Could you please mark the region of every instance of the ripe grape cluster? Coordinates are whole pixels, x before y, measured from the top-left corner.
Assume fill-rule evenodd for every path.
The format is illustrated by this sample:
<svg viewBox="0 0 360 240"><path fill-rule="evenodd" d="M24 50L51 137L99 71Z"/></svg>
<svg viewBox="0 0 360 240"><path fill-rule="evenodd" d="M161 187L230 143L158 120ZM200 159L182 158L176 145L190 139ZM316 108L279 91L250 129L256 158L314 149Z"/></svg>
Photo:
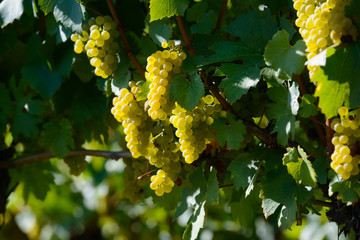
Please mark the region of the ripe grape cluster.
<svg viewBox="0 0 360 240"><path fill-rule="evenodd" d="M191 164L199 158L200 154L205 150L207 144L215 140L215 133L211 126L216 118L222 117L226 117L226 112L222 110L220 103L211 95L207 95L201 98L198 104L193 110L189 111L181 107L179 103L171 101L169 95L170 84L175 76L182 73L181 65L186 56L179 46L175 46L175 41L169 41L169 43L163 43L162 46L165 50L154 53L147 60L147 65L146 80L150 82L149 87L149 92L146 100L137 99L137 95L139 88L135 82L130 82L131 91L124 88L120 90L119 95L113 99L113 107L111 111L117 121L122 123L126 137L127 146L134 158L138 158L142 157L148 160L149 164L161 169L157 171L157 174L151 177L150 188L154 190L156 195L161 196L165 193L171 192L174 182L178 179L178 175L181 171L183 163Z"/></svg>
<svg viewBox="0 0 360 240"><path fill-rule="evenodd" d="M307 53L307 58L310 59L331 45L341 43L342 37L351 36L354 41L357 37L357 32L356 28L352 23L351 19L345 16L345 6L350 4L351 1L337 0L293 0L294 2L293 6L297 12L297 19L294 24L299 27L299 31L305 42L307 47L306 51ZM310 77L311 79L318 67L309 65L308 66Z"/></svg>
<svg viewBox="0 0 360 240"><path fill-rule="evenodd" d="M84 157L67 157L69 158L64 158L64 162L67 164L70 169L70 174L75 176L79 176L82 172L84 172L88 163L87 162Z"/></svg>
<svg viewBox="0 0 360 240"><path fill-rule="evenodd" d="M186 59L186 54L182 51L178 51L175 47L175 41L169 41L169 43L164 42L162 45L164 49L165 48L170 47L170 49L166 49L162 51L158 51L147 58L146 75L146 79L151 82L150 87L150 91L148 95L148 104L149 106L148 113L151 118L155 120L157 119L164 120L170 115L174 104L173 102L169 101L169 91L170 85L172 80L175 75L180 73L181 69L182 61Z"/></svg>
<svg viewBox="0 0 360 240"><path fill-rule="evenodd" d="M360 141L360 109L355 110L351 115L347 107L341 107L337 110L341 118L334 118L331 123L331 127L335 132L335 133L332 139L332 144L334 145L335 149L331 157L331 168L335 170L335 172L342 176L342 178L346 180L352 175L356 175L360 172L359 167L360 159L360 155L356 155L356 149L354 150L354 146L356 146L356 143Z"/></svg>
<svg viewBox="0 0 360 240"><path fill-rule="evenodd" d="M138 177L142 175L146 170L146 163L140 159L124 159L124 162L126 166L124 170L124 176L125 174L123 181L124 187L123 196L129 200L130 202L135 203L144 198L143 197L144 188L148 181L148 177L145 175L138 179Z"/></svg>
<svg viewBox="0 0 360 240"><path fill-rule="evenodd" d="M254 87L250 88L247 94L245 94L238 100L233 104L233 107L234 111L238 113L242 118L246 119L250 119L254 117L260 117L264 114L268 101L267 94L266 96L267 85L265 81L261 81Z"/></svg>
<svg viewBox="0 0 360 240"><path fill-rule="evenodd" d="M190 164L199 158L199 154L201 154L205 149L207 144L215 140L215 134L209 126L215 121L213 117L218 118L222 108L219 102L214 100L213 95L207 95L201 99L198 105L192 111L188 111L176 103L176 107L172 111L173 115L170 117L170 121L176 129L175 135L179 138L180 150L184 159L186 163Z"/></svg>
<svg viewBox="0 0 360 240"><path fill-rule="evenodd" d="M98 16L98 17L89 19L89 23L82 26L82 31L81 35L77 33L71 34L71 39L74 43L74 52L78 54L85 52L90 60L90 64L96 69L94 71L95 75L100 76L105 79L112 74L115 70L118 62L117 58L116 53L119 49L119 45L115 40L119 37L119 33L116 30L116 25L110 16Z"/></svg>

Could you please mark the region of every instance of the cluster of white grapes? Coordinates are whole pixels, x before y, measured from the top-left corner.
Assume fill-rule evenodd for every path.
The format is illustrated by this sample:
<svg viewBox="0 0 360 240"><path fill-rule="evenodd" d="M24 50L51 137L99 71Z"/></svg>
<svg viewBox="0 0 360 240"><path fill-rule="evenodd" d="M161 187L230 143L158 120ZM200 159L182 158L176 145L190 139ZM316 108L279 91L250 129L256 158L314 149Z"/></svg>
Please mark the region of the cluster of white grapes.
<svg viewBox="0 0 360 240"><path fill-rule="evenodd" d="M188 111L180 106L178 103L170 100L169 93L170 85L174 77L178 74L183 74L181 67L182 61L187 57L180 47L175 46L175 41L169 41L169 43L163 43L162 46L165 50L154 53L148 59L146 76L146 80L150 82L149 92L146 100L136 99L139 88L134 82L130 82L131 91L124 88L119 92L119 96L113 99L113 107L111 111L117 121L122 123L126 137L127 145L134 158L143 157L148 160L149 164L161 169L154 175L151 178L150 188L154 190L156 195L160 196L171 191L175 181L177 180L183 164L190 164L197 160L202 152L206 149L207 144L215 140L215 133L211 126L216 118L222 117L226 117L226 112L222 108L218 100L211 95L207 95L201 98L198 104L192 111Z"/></svg>
<svg viewBox="0 0 360 240"><path fill-rule="evenodd" d="M306 51L307 53L307 58L310 59L331 45L341 43L342 37L351 36L353 40L357 40L357 29L352 23L351 19L345 16L345 6L350 4L351 1L347 0L293 0L293 6L297 12L297 19L294 24L299 27L299 31L305 42L307 47ZM310 78L312 78L318 67L309 65L308 66Z"/></svg>
<svg viewBox="0 0 360 240"><path fill-rule="evenodd" d="M334 118L331 123L331 127L335 132L335 133L332 139L332 143L335 149L331 157L331 168L335 170L335 172L342 176L343 179L349 179L351 175L356 175L360 173L359 167L360 159L360 155L357 155L352 147L360 140L360 109L355 110L353 114L349 114L349 109L345 107L341 107L337 110L341 118Z"/></svg>
<svg viewBox="0 0 360 240"><path fill-rule="evenodd" d="M119 49L119 45L115 40L120 36L116 29L116 24L110 16L98 16L98 17L89 19L89 23L83 25L81 34L75 33L71 35L71 39L74 43L74 52L78 54L85 52L90 60L90 64L95 68L94 71L95 75L100 76L105 79L109 76L115 71L118 61L116 54Z"/></svg>

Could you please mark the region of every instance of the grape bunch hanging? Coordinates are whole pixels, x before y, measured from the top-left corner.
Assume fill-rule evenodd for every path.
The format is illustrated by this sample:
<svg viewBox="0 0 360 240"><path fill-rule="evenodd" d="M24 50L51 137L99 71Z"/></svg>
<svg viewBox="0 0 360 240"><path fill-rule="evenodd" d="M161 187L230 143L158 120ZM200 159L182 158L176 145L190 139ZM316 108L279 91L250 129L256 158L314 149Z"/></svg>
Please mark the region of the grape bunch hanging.
<svg viewBox="0 0 360 240"><path fill-rule="evenodd" d="M83 25L81 34L75 33L71 35L71 39L74 43L74 52L78 54L85 52L89 59L91 66L93 66L95 75L99 76L105 79L109 77L116 69L118 61L116 53L118 52L119 46L116 40L119 36L119 34L116 29L116 24L110 16L98 16L98 17L89 19L88 24Z"/></svg>

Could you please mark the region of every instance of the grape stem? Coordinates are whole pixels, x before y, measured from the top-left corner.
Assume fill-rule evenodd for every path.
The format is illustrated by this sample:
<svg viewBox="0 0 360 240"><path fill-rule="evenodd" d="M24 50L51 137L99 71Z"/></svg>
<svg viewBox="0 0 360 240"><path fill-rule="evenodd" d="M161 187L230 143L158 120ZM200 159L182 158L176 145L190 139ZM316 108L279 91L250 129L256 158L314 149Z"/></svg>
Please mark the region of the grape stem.
<svg viewBox="0 0 360 240"><path fill-rule="evenodd" d="M114 152L110 151L85 150L74 150L69 152L69 153L66 157L90 156L95 156L102 157L110 159L118 160L120 158L132 158L132 156L130 152L126 151L118 151ZM28 164L45 160L56 157L55 155L50 152L46 152L42 153L36 154L33 155L20 158L13 160L8 161L0 162L0 168L15 168Z"/></svg>
<svg viewBox="0 0 360 240"><path fill-rule="evenodd" d="M128 56L129 58L133 63L143 79L146 80L145 77L145 71L144 69L136 57L133 53L130 45L125 34L125 32L122 25L120 20L117 14L113 3L112 0L107 0L107 3L111 13L114 20L117 25L117 28L119 32L120 38L121 38Z"/></svg>
<svg viewBox="0 0 360 240"><path fill-rule="evenodd" d="M228 0L224 0L222 3L221 9L219 15L216 25L212 31L211 34L214 34L217 30L221 28L222 23L225 13L227 5Z"/></svg>

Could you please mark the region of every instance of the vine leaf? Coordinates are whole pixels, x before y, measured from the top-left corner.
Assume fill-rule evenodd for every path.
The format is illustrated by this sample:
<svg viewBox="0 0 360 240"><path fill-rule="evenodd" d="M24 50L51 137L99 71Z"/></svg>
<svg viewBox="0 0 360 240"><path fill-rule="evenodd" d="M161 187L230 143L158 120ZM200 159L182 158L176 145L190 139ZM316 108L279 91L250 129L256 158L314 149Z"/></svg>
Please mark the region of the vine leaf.
<svg viewBox="0 0 360 240"><path fill-rule="evenodd" d="M9 170L9 173L12 180L10 181L17 181L23 183L23 191L24 199L27 201L31 193L33 193L35 197L41 200L44 200L47 194L50 189L50 185L54 182L54 177L49 170L50 168L50 164L41 162L42 163L34 163L27 166ZM14 183L9 185L16 184Z"/></svg>
<svg viewBox="0 0 360 240"><path fill-rule="evenodd" d="M23 0L3 0L0 4L0 24L1 28L3 28L14 21L16 19L20 19L24 11Z"/></svg>
<svg viewBox="0 0 360 240"><path fill-rule="evenodd" d="M85 11L85 9L83 5L75 0L58 0L55 6L54 7L53 13L56 21L60 21L65 27L70 28L71 28L73 32L80 32L81 30L82 21L84 17Z"/></svg>
<svg viewBox="0 0 360 240"><path fill-rule="evenodd" d="M281 210L278 222L278 226L281 226L285 228L286 229L291 229L292 224L295 220L296 218L296 214L297 208L296 201L294 197L292 197L287 199L281 209Z"/></svg>
<svg viewBox="0 0 360 240"><path fill-rule="evenodd" d="M50 99L54 93L59 89L61 85L64 80L56 71L51 71L48 66L43 63L38 63L28 66L27 66L22 69L22 73L25 79L26 79L30 82L33 87L41 93L43 97Z"/></svg>
<svg viewBox="0 0 360 240"><path fill-rule="evenodd" d="M281 204L271 199L267 198L264 198L262 202L263 213L265 218L267 219L270 215L274 214L276 210L280 205Z"/></svg>
<svg viewBox="0 0 360 240"><path fill-rule="evenodd" d="M265 48L264 57L268 65L270 65L276 70L280 70L286 73L287 75L292 76L292 74L300 74L304 68L304 64L306 60L305 52L306 46L304 40L298 40L293 47L289 43L289 34L284 30L280 30L282 31L278 31L268 43Z"/></svg>
<svg viewBox="0 0 360 240"><path fill-rule="evenodd" d="M301 99L300 109L299 112L299 116L303 117L304 118L309 118L310 116L314 116L318 114L319 111L318 110L314 105L317 99L312 95L308 94L304 94Z"/></svg>
<svg viewBox="0 0 360 240"><path fill-rule="evenodd" d="M315 187L317 182L316 176L317 177L316 173L311 163L307 158L307 156L303 149L299 146L298 145L298 149L294 148L287 148L287 152L284 156L283 161L284 165L286 165L289 173L294 179L297 183L313 187ZM301 157L300 159L298 153L299 153Z"/></svg>
<svg viewBox="0 0 360 240"><path fill-rule="evenodd" d="M335 176L333 180L330 182L329 189L329 196L333 196L333 193L337 192L342 196L342 200L347 203L356 202L360 193L360 183L356 180L342 180L339 176Z"/></svg>
<svg viewBox="0 0 360 240"><path fill-rule="evenodd" d="M150 0L150 22L162 19L166 17L171 17L175 15L179 15L183 16L185 11L188 6L189 2L189 0Z"/></svg>
<svg viewBox="0 0 360 240"><path fill-rule="evenodd" d="M270 14L266 14L262 17L258 12L250 11L246 14L240 15L225 28L225 31L235 36L240 37L242 41L248 44L253 46L258 49L264 49L266 44L272 37L276 32L278 30L277 25L273 18ZM253 30L256 29L256 31Z"/></svg>
<svg viewBox="0 0 360 240"><path fill-rule="evenodd" d="M56 6L56 1L54 0L39 0L38 3L38 4L40 8L44 13L46 15L51 12L53 11L55 4Z"/></svg>
<svg viewBox="0 0 360 240"><path fill-rule="evenodd" d="M190 81L188 81L184 75L177 75L173 80L170 87L170 99L177 102L182 107L190 111L194 109L198 103L201 97L203 97L205 92L204 87L199 74L195 73L190 76Z"/></svg>
<svg viewBox="0 0 360 240"><path fill-rule="evenodd" d="M54 122L49 122L45 124L44 125L44 129L42 133L43 141L43 145L45 148L49 148L52 153L57 157L62 158L66 156L69 152L69 148L73 148L74 146L74 142L72 137L72 133L71 129L72 129L70 122L66 119L61 119L60 123Z"/></svg>
<svg viewBox="0 0 360 240"><path fill-rule="evenodd" d="M215 168L211 166L208 179L207 202L211 204L217 204L219 201L219 193L218 195L219 190L217 178L217 172Z"/></svg>
<svg viewBox="0 0 360 240"><path fill-rule="evenodd" d="M275 119L276 121L273 131L278 133L277 138L279 143L284 146L288 143L288 139L290 136L293 140L295 133L295 117L297 114L299 108L299 104L297 100L300 94L297 84L294 82L290 88L280 87L272 87L268 92L269 98L275 102L268 105L269 107L269 112L268 114L270 119Z"/></svg>
<svg viewBox="0 0 360 240"><path fill-rule="evenodd" d="M170 25L165 23L166 22L162 21L158 20L160 21L153 21L149 23L148 22L149 30L149 34L153 41L160 46L161 46L162 42L167 42L169 41L172 34L172 30Z"/></svg>
<svg viewBox="0 0 360 240"><path fill-rule="evenodd" d="M319 97L319 106L327 119L336 116L338 108L344 104L345 98L344 92L348 90L350 91L349 98L351 108L355 108L360 106L360 101L359 97L360 91L360 48L358 44L354 44L347 46L349 47L336 50L333 48L328 49L326 55L326 65L317 71L314 76L313 81L318 83L315 93L315 96Z"/></svg>
<svg viewBox="0 0 360 240"><path fill-rule="evenodd" d="M206 201L203 201L203 202L197 205L196 205L194 213L191 217L187 226L184 232L183 237L184 240L193 240L197 239L197 237L201 228L203 228L205 216L205 205Z"/></svg>
<svg viewBox="0 0 360 240"><path fill-rule="evenodd" d="M227 147L235 150L239 150L241 142L244 140L244 135L246 134L246 130L244 125L242 121L240 120L236 120L234 115L230 114L228 114L228 116L227 120L222 118L216 119L212 125L212 126L216 131L216 139L218 142L220 146L225 146L227 143Z"/></svg>
<svg viewBox="0 0 360 240"><path fill-rule="evenodd" d="M240 99L242 95L246 94L250 88L256 86L260 79L260 69L258 66L251 64L241 64L228 63L222 64L219 68L227 77L221 82L220 87L225 89L225 93L227 98L231 104L235 102Z"/></svg>

